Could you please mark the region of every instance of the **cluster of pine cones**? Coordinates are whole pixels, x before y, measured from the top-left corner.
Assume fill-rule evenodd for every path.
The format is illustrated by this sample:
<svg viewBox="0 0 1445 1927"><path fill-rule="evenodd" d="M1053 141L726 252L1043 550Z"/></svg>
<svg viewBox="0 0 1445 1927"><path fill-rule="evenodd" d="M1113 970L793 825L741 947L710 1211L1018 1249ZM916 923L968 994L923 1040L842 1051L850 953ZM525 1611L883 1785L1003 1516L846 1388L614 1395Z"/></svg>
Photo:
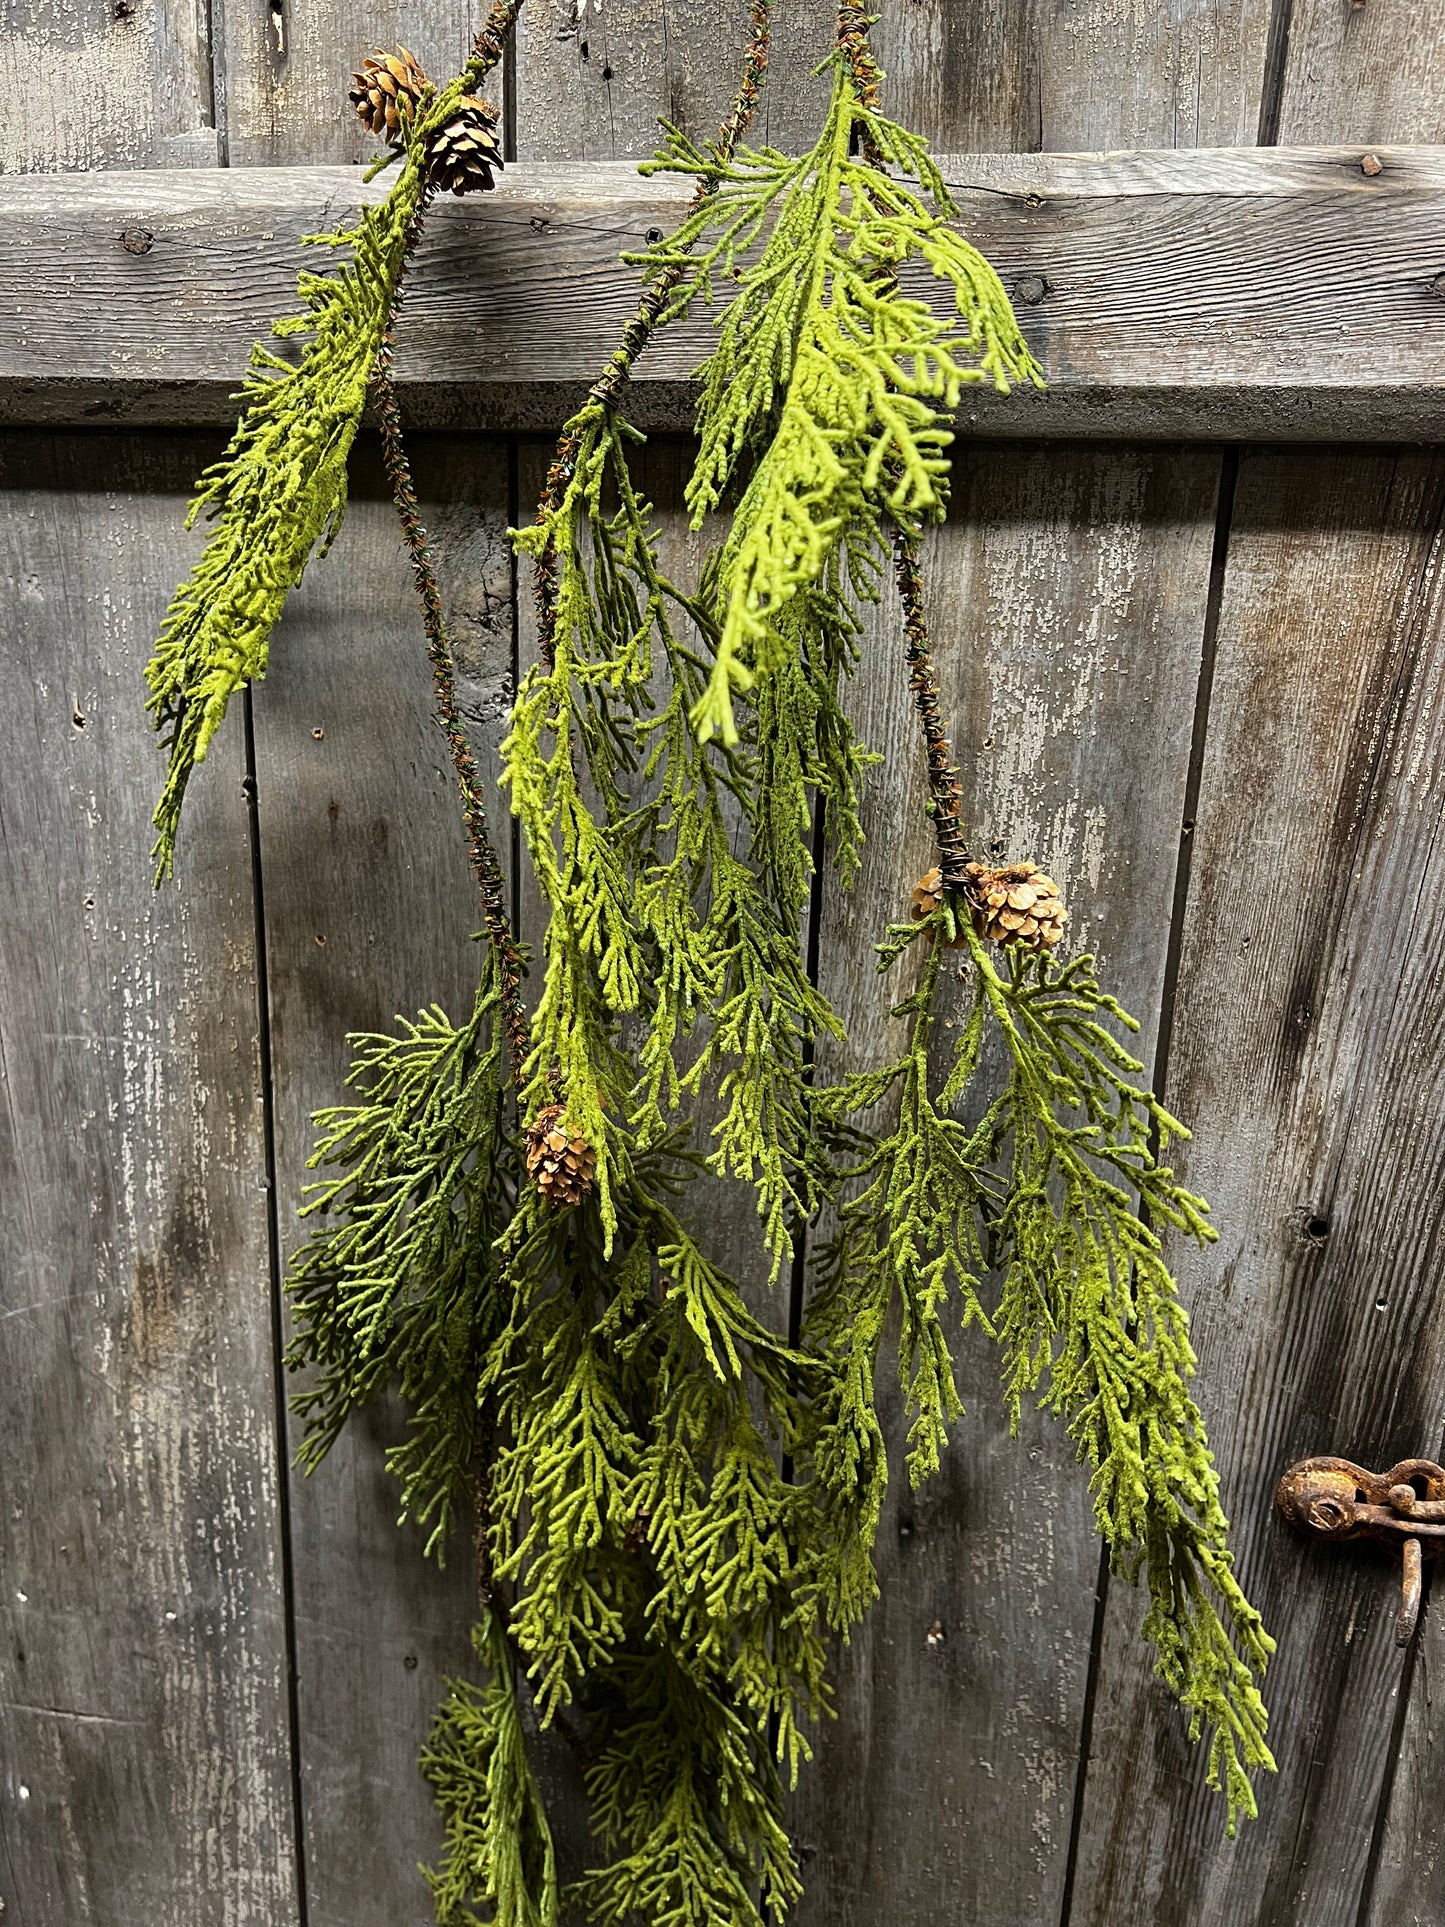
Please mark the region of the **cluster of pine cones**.
<svg viewBox="0 0 1445 1927"><path fill-rule="evenodd" d="M568 1126L563 1104L553 1104L542 1108L525 1132L525 1153L527 1170L545 1201L556 1208L569 1209L581 1204L591 1190L596 1174L596 1153L586 1138Z"/></svg>
<svg viewBox="0 0 1445 1927"><path fill-rule="evenodd" d="M1027 861L996 868L973 861L966 866L963 894L975 930L980 937L999 944L1020 943L1033 950L1050 949L1062 938L1067 916L1056 882ZM925 874L912 893L913 916L920 919L930 914L942 901L944 892L941 870L936 867ZM962 936L951 939L952 948L962 943Z"/></svg>
<svg viewBox="0 0 1445 1927"><path fill-rule="evenodd" d="M462 96L453 117L430 135L427 147L428 178L437 189L459 195L494 187L493 171L503 167L496 109L480 97ZM392 54L379 50L367 58L354 78L349 98L368 131L395 146L404 141L411 121L433 89L419 61L401 45Z"/></svg>

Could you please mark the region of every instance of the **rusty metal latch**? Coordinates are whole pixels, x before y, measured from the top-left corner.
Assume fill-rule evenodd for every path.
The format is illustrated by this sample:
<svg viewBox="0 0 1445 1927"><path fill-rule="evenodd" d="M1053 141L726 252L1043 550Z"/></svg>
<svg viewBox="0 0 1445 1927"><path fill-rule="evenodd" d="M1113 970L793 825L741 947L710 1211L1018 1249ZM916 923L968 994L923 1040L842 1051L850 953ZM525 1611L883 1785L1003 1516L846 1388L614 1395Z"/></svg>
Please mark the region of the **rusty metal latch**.
<svg viewBox="0 0 1445 1927"><path fill-rule="evenodd" d="M1421 1603L1423 1558L1445 1554L1445 1467L1423 1459L1404 1460L1382 1473L1372 1473L1343 1458L1324 1456L1296 1461L1282 1476L1274 1494L1278 1508L1292 1525L1311 1536L1332 1541L1369 1538L1400 1549L1403 1561L1402 1600L1396 1624L1396 1645L1407 1645L1416 1629Z"/></svg>

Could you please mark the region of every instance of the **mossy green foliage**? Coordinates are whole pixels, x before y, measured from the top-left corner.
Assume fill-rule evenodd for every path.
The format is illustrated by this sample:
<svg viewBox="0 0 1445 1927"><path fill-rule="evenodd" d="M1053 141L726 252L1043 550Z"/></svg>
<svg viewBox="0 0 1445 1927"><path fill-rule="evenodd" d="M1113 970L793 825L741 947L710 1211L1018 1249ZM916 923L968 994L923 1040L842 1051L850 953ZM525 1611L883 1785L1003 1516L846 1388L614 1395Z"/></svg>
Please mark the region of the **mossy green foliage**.
<svg viewBox="0 0 1445 1927"><path fill-rule="evenodd" d="M519 1185L519 1159L504 1117L505 1069L497 956L488 948L473 1012L464 1027L454 1027L439 1007L421 1013L394 1033L353 1036L351 1083L362 1101L317 1112L318 1144L310 1163L331 1173L310 1188L302 1216L317 1222L290 1265L293 1336L286 1363L309 1378L293 1402L307 1423L300 1461L309 1471L325 1457L352 1411L394 1382L410 1411L409 1437L387 1455L401 1488L401 1519L427 1527L427 1550L443 1558L448 1536L469 1500L478 1431L477 1384L483 1361L506 1322L508 1305L496 1243L510 1221Z"/></svg>
<svg viewBox="0 0 1445 1927"><path fill-rule="evenodd" d="M823 1254L805 1336L810 1349L833 1357L843 1385L846 1451L829 1477L843 1491L867 1469L882 1500L873 1388L884 1327L893 1306L901 1311L898 1371L911 1422L909 1471L914 1484L934 1471L959 1408L947 1337L950 1323L980 1323L999 1343L1015 1431L1023 1397L1033 1394L1064 1420L1091 1475L1095 1521L1115 1572L1149 1590L1144 1632L1156 1649L1158 1674L1189 1711L1191 1738L1208 1732L1210 1783L1225 1789L1230 1832L1237 1813L1257 1810L1246 1769L1272 1766L1257 1680L1274 1646L1234 1576L1216 1475L1199 1411L1187 1387L1196 1364L1160 1234L1168 1229L1206 1244L1215 1238L1205 1206L1161 1160L1184 1129L1135 1078L1143 1070L1108 1026L1138 1027L1098 983L1088 955L1060 963L1017 946L1002 954L964 925L972 992L946 1077L935 1098L929 1081L945 936L960 930L946 904L925 923L894 927L882 951L886 968L921 941L928 946L916 988L894 1011L910 1021L906 1049L897 1061L828 1089L819 1099L820 1127L841 1139L849 1117L896 1105L895 1130L864 1145L843 1173L837 1232ZM1007 1067L1003 1084L968 1125L952 1114L978 1087L981 1058L989 1039ZM996 1302L984 1307L985 1282L999 1280Z"/></svg>
<svg viewBox="0 0 1445 1927"><path fill-rule="evenodd" d="M529 1762L512 1661L499 1615L492 1609L473 1631L473 1646L487 1680L480 1686L464 1679L451 1682L420 1763L446 1821L445 1852L440 1870L423 1869L431 1888L439 1927L470 1927L486 1919L494 1927L557 1927L559 1902L555 1854L543 1803Z"/></svg>
<svg viewBox="0 0 1445 1927"><path fill-rule="evenodd" d="M830 111L816 146L801 158L743 148L728 162L671 128L667 152L642 170L694 174L712 190L670 240L642 258L659 270L676 263L684 274L669 317L710 295L719 276L741 279L718 324L718 346L705 364L697 427L701 446L687 494L698 527L732 490L738 498L719 566L720 633L708 685L692 711L701 736L738 740L733 698L752 687L755 673L796 657L796 640L778 620L794 598L819 581L841 542L864 575L881 542L885 515L909 525L941 515L946 499L951 418L965 385L989 380L999 389L1040 377L997 276L983 257L946 223L956 212L924 142L864 104L839 59ZM913 258L950 285L955 313L941 317L926 301L900 293L897 274ZM741 257L764 236L756 261ZM865 154L896 170L885 174Z"/></svg>
<svg viewBox="0 0 1445 1927"><path fill-rule="evenodd" d="M301 272L297 288L303 311L273 324L274 338L306 337L294 363L257 343L240 397L244 412L223 457L202 476L186 526L203 516L215 524L194 569L172 599L147 672L151 711L169 756L168 774L155 812L157 880L170 873L186 790L238 690L265 676L271 633L313 554L325 554L340 526L346 508L348 460L405 262L409 227L425 192L424 148L430 132L449 118L466 86L462 79L429 98L414 122L408 118L399 176L384 201L364 208L354 228L308 237L310 244L346 251L350 258L334 273Z"/></svg>
<svg viewBox="0 0 1445 1927"><path fill-rule="evenodd" d="M320 1115L315 1229L292 1271L307 1467L320 1463L350 1411L394 1382L413 1413L413 1434L392 1456L404 1519L422 1524L438 1557L470 1505L479 1521L486 1605L476 1640L487 1683L452 1686L424 1760L448 1829L433 1887L441 1922L553 1927L563 1902L518 1700L571 1735L585 1766L596 1861L570 1896L583 1917L609 1927L757 1927L782 1918L799 1890L782 1803L829 1701L829 1650L876 1598L874 1544L891 1465L876 1394L884 1338L896 1321L913 1482L933 1473L960 1414L952 1348L970 1322L997 1339L1009 1406L1036 1396L1071 1428L1115 1570L1148 1586L1146 1632L1234 1813L1254 1810L1247 1769L1270 1764L1256 1679L1271 1645L1232 1575L1214 1469L1188 1383L1195 1364L1161 1238L1211 1236L1204 1208L1161 1162L1179 1128L1142 1086L1090 961L1004 956L956 925L953 905L890 933L883 960L914 979L898 1006L908 1037L895 1063L815 1089L813 1045L842 1027L803 967L803 924L819 850L844 883L857 864L864 751L849 724L845 691L888 541L943 511L950 415L965 382L1036 377L993 271L946 224L949 202L923 145L863 103L840 61L821 140L802 160L743 150L728 161L672 132L658 166L698 172L709 191L648 266L676 279L670 313L729 287L705 377L692 511L714 540L694 586L670 580L631 458L639 436L599 398L570 423L556 489L517 546L549 571L542 659L522 683L503 754L504 776L548 915L517 1119L504 1089L494 953L465 1026L436 1011L356 1045L357 1102ZM689 1187L703 1166L752 1181L775 1278L805 1226L828 1222L801 1337L786 1343L707 1253L689 1219ZM527 1179L515 1128L556 1102L597 1153L596 1188L578 1209L557 1211ZM943 937L963 936L972 992L951 1063L935 1078ZM255 479L299 543L307 528L281 437ZM949 284L955 313L942 319L899 285L911 257ZM197 691L243 632L232 613L195 654ZM294 433L306 448L322 391L296 375ZM691 1144L688 1118L706 1095L719 1119L710 1144Z"/></svg>
<svg viewBox="0 0 1445 1927"><path fill-rule="evenodd" d="M553 509L516 539L524 553L555 555L559 580L551 656L524 678L503 750L503 771L548 911L526 1109L535 1110L555 1087L565 1091L570 1120L598 1151L598 1187L608 1253L617 1229L615 1190L626 1170L627 1142L655 1143L711 1078L722 1096L713 1168L755 1182L775 1271L791 1251L790 1224L813 1210L803 1073L812 1036L842 1028L804 970L801 920L813 871L809 848L812 796L822 793L849 852L857 845L856 779L864 761L839 708L838 685L853 663L853 626L841 610L812 630L799 663L772 683L736 745L712 752L689 722L708 677L716 633L713 571L696 594L677 589L658 563L650 505L637 493L626 458L637 432L595 401L568 428L578 443L572 474ZM642 1026L636 1062L615 1043L624 1019Z"/></svg>

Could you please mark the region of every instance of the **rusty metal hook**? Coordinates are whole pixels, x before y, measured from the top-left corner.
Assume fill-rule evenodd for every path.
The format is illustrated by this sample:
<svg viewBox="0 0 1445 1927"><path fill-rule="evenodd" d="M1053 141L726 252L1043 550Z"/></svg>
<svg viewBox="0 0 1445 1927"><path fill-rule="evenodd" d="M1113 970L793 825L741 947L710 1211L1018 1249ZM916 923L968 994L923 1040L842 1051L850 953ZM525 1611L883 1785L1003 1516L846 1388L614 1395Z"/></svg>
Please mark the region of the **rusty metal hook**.
<svg viewBox="0 0 1445 1927"><path fill-rule="evenodd" d="M1445 1468L1430 1460L1404 1460L1378 1475L1340 1457L1324 1456L1297 1461L1282 1475L1275 1492L1276 1507L1293 1526L1312 1537L1333 1541L1366 1538L1400 1549L1403 1563L1401 1604L1396 1624L1396 1646L1408 1645L1418 1622L1422 1594L1423 1558L1445 1555Z"/></svg>

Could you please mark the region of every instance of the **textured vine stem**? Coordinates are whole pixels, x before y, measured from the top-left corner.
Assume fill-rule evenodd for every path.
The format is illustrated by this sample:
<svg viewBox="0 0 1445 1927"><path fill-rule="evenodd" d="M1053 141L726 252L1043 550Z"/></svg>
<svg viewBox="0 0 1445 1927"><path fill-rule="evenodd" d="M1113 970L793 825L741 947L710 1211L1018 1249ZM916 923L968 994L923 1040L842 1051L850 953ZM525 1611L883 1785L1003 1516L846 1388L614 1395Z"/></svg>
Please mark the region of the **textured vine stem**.
<svg viewBox="0 0 1445 1927"><path fill-rule="evenodd" d="M871 47L869 32L875 18L853 0L840 0L837 19L837 46L849 70L854 91L860 104L869 111L879 111L881 74ZM863 158L874 167L883 167L883 158L870 132L866 127L860 131L859 146Z"/></svg>
<svg viewBox="0 0 1445 1927"><path fill-rule="evenodd" d="M435 713L447 741L460 793L471 866L478 882L486 931L500 966L504 1017L514 1078L519 1079L530 1048L528 1024L521 1000L521 959L506 912L502 872L489 832L481 773L458 712L453 656L427 534L419 510L411 467L403 442L391 366L393 338L388 328L371 377L372 406L380 430L383 458L422 606L428 657L432 667Z"/></svg>
<svg viewBox="0 0 1445 1927"><path fill-rule="evenodd" d="M920 721L925 746L930 808L944 890L961 890L966 883L965 868L969 860L961 814L962 791L949 740L941 719L940 698L923 601L922 579L916 539L895 526L893 537L895 576L904 613L905 654L909 669L909 685Z"/></svg>
<svg viewBox="0 0 1445 1927"><path fill-rule="evenodd" d="M855 92L861 104L871 112L880 109L880 84L882 76L871 47L869 31L876 18L854 0L840 0L837 17L837 44L849 68Z"/></svg>
<svg viewBox="0 0 1445 1927"><path fill-rule="evenodd" d="M924 737L930 809L944 890L960 891L966 882L965 869L969 859L961 816L962 792L949 738L942 723L940 697L923 600L923 586L916 538L895 524L892 539L895 574L904 616L905 648L910 688ZM854 0L840 0L836 39L860 104L871 111L878 111L881 75L868 37L873 18ZM883 158L865 131L861 151L872 166L882 168Z"/></svg>
<svg viewBox="0 0 1445 1927"><path fill-rule="evenodd" d="M668 300L683 277L683 263L679 261L662 270L647 287L603 371L589 391L590 398L610 409L616 406L637 359L655 329ZM730 161L750 122L765 82L769 56L772 0L752 0L750 33L746 47L742 77L730 111L720 125L713 148L721 162ZM537 614L539 658L549 674L554 664L557 587L554 554L550 546L533 564L534 600ZM539 523L555 512L572 479L582 438L576 429L561 437L548 472L536 519ZM699 178L686 213L693 214L714 191L712 181Z"/></svg>
<svg viewBox="0 0 1445 1927"><path fill-rule="evenodd" d="M506 42L523 4L523 0L494 0L488 19L473 41L471 53L463 70L468 93L475 89L502 58Z"/></svg>
<svg viewBox="0 0 1445 1927"><path fill-rule="evenodd" d="M396 325L404 299L407 275L435 189L427 182L406 227L399 269L380 345L370 376L370 396L381 439L383 459L422 607L428 657L432 668L436 717L446 738L461 796L470 863L479 885L486 932L499 963L504 1018L514 1079L518 1084L530 1049L529 1029L521 998L522 961L506 912L502 870L490 835L481 773L459 714L453 653L426 529L421 517L410 461L404 443L393 373ZM469 88L477 85L501 58L505 41L524 0L495 0L487 24L476 37L464 74Z"/></svg>

